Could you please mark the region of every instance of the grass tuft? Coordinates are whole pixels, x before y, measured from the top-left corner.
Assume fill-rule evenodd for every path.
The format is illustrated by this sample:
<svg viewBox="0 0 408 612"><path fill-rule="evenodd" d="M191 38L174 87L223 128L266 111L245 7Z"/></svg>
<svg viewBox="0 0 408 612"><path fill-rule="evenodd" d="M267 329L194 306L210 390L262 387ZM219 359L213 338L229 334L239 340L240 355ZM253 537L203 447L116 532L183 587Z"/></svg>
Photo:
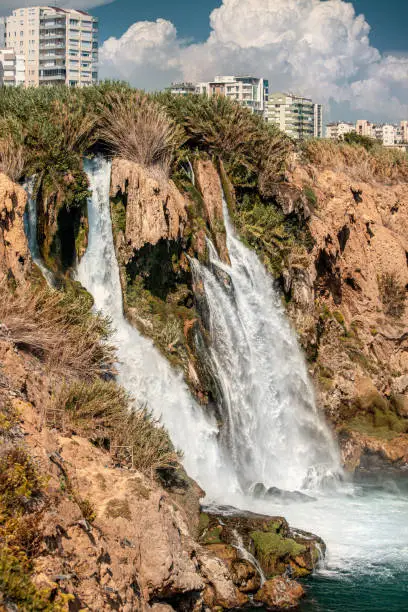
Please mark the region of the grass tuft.
<svg viewBox="0 0 408 612"><path fill-rule="evenodd" d="M162 107L142 92L117 92L113 91L106 95L100 108L101 115L99 133L101 139L113 154L128 160L133 161L161 175L168 176L175 151L182 144L183 132L170 118Z"/></svg>

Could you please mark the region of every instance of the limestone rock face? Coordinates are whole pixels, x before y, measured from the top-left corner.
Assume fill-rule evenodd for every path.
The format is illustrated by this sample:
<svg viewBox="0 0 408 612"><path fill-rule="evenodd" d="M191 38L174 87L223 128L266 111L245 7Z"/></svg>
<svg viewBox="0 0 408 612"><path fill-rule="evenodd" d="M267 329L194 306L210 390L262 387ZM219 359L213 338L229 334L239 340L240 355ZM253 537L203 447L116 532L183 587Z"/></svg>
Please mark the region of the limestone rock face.
<svg viewBox="0 0 408 612"><path fill-rule="evenodd" d="M295 581L287 579L283 577L275 577L265 583L258 593L254 597L255 601L262 603L272 609L288 609L297 607L301 598L303 597L305 593L303 587Z"/></svg>
<svg viewBox="0 0 408 612"><path fill-rule="evenodd" d="M147 243L154 245L161 239L175 240L182 236L187 220L186 202L172 181L159 180L150 175L146 170L136 163L121 159L114 158L112 165L111 186L111 196L115 197L118 193L126 195L126 227L125 240L135 251L141 248Z"/></svg>
<svg viewBox="0 0 408 612"><path fill-rule="evenodd" d="M307 351L318 392L318 400L329 419L338 430L358 431L366 438L377 439L395 437L397 448L401 445L400 437L408 434L408 420L405 401L408 397L408 300L398 316L393 315L392 308L397 297L390 291L383 291L384 278L393 278L402 295L408 286L408 191L406 183L357 182L347 171L298 164L293 165L287 181L298 189L313 188L317 203L308 220L308 226L315 243L302 270L296 265L284 272L285 292L291 295L289 312ZM355 436L340 435L340 441L348 441L343 455L350 457L352 440L356 440L356 451L377 446L374 442L361 445ZM360 461L354 454L348 465L358 467ZM381 447L387 454L393 443L391 439ZM394 452L388 458L393 462Z"/></svg>
<svg viewBox="0 0 408 612"><path fill-rule="evenodd" d="M4 174L0 174L0 261L1 271L6 274L10 272L17 281L22 281L30 263L30 258L26 236L25 236L23 219L27 198L26 194L23 188L15 183Z"/></svg>
<svg viewBox="0 0 408 612"><path fill-rule="evenodd" d="M222 260L229 264L229 257L226 242L226 237L224 225L223 206L223 196L222 187L219 175L211 160L198 160L195 164L195 168L196 184L202 195L205 208L205 214L207 222L212 232L217 249Z"/></svg>

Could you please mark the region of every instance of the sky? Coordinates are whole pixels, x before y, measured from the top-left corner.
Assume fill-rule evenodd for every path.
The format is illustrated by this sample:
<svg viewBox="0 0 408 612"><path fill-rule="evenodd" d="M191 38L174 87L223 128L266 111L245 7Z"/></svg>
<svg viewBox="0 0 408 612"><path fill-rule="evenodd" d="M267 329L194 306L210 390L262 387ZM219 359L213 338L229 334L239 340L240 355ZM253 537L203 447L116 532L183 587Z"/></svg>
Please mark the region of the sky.
<svg viewBox="0 0 408 612"><path fill-rule="evenodd" d="M120 78L147 90L161 89L174 80L207 80L218 74L250 73L270 79L270 91L284 90L309 96L325 105L326 120L366 118L376 121L397 121L408 117L408 38L406 34L408 19L408 0L256 0L59 0L59 6L86 8L100 19L100 74L102 78ZM23 4L22 0L0 0L0 14Z"/></svg>

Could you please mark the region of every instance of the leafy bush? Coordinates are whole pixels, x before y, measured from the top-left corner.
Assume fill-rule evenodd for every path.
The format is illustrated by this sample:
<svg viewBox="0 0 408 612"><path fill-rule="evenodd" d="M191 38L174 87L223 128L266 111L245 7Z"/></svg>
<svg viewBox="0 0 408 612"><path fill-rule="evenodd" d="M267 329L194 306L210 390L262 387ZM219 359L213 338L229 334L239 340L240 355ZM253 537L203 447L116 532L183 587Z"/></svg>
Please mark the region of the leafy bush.
<svg viewBox="0 0 408 612"><path fill-rule="evenodd" d="M68 602L74 598L70 595L67 595L55 592L49 589L38 589L32 581L31 576L33 569L32 563L28 560L24 552L5 547L0 550L0 593L3 595L2 600L6 605L6 609L13 609L24 610L24 612L65 612L68 608Z"/></svg>
<svg viewBox="0 0 408 612"><path fill-rule="evenodd" d="M167 110L174 120L183 127L186 133L186 145L191 149L206 151L209 155L221 157L227 165L232 178L237 178L240 183L255 179L260 172L262 177L262 185L266 186L270 180L276 181L282 173L284 162L291 147L290 140L273 125L265 123L263 119L237 103L221 96L208 97L204 96L173 96L169 94L161 94L155 97Z"/></svg>
<svg viewBox="0 0 408 612"><path fill-rule="evenodd" d="M390 316L397 319L401 318L404 315L406 307L407 292L405 286L401 283L397 274L395 273L385 273L379 277L378 282L381 300L383 304L385 313Z"/></svg>
<svg viewBox="0 0 408 612"><path fill-rule="evenodd" d="M353 145L360 145L364 147L368 151L372 150L376 144L375 140L369 137L360 135L355 132L351 132L343 135L343 140L348 144Z"/></svg>

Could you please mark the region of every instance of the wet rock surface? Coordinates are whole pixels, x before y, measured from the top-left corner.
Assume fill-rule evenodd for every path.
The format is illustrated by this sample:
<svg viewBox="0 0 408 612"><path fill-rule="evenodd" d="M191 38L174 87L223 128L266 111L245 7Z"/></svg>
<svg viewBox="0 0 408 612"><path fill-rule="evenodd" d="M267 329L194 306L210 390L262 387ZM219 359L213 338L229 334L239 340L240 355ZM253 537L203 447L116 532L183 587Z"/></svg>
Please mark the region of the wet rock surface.
<svg viewBox="0 0 408 612"><path fill-rule="evenodd" d="M266 578L285 573L293 577L300 577L311 573L318 563L320 555L325 553L325 544L318 536L289 527L285 518L264 516L227 507L220 507L216 509L209 507L204 507L200 519L200 529L199 542L231 564L235 559L234 549L239 552L245 551L254 558Z"/></svg>
<svg viewBox="0 0 408 612"><path fill-rule="evenodd" d="M299 604L300 599L304 596L305 592L302 586L295 581L282 577L275 577L265 583L258 593L255 595L254 600L263 604L269 609L289 609L296 608Z"/></svg>

